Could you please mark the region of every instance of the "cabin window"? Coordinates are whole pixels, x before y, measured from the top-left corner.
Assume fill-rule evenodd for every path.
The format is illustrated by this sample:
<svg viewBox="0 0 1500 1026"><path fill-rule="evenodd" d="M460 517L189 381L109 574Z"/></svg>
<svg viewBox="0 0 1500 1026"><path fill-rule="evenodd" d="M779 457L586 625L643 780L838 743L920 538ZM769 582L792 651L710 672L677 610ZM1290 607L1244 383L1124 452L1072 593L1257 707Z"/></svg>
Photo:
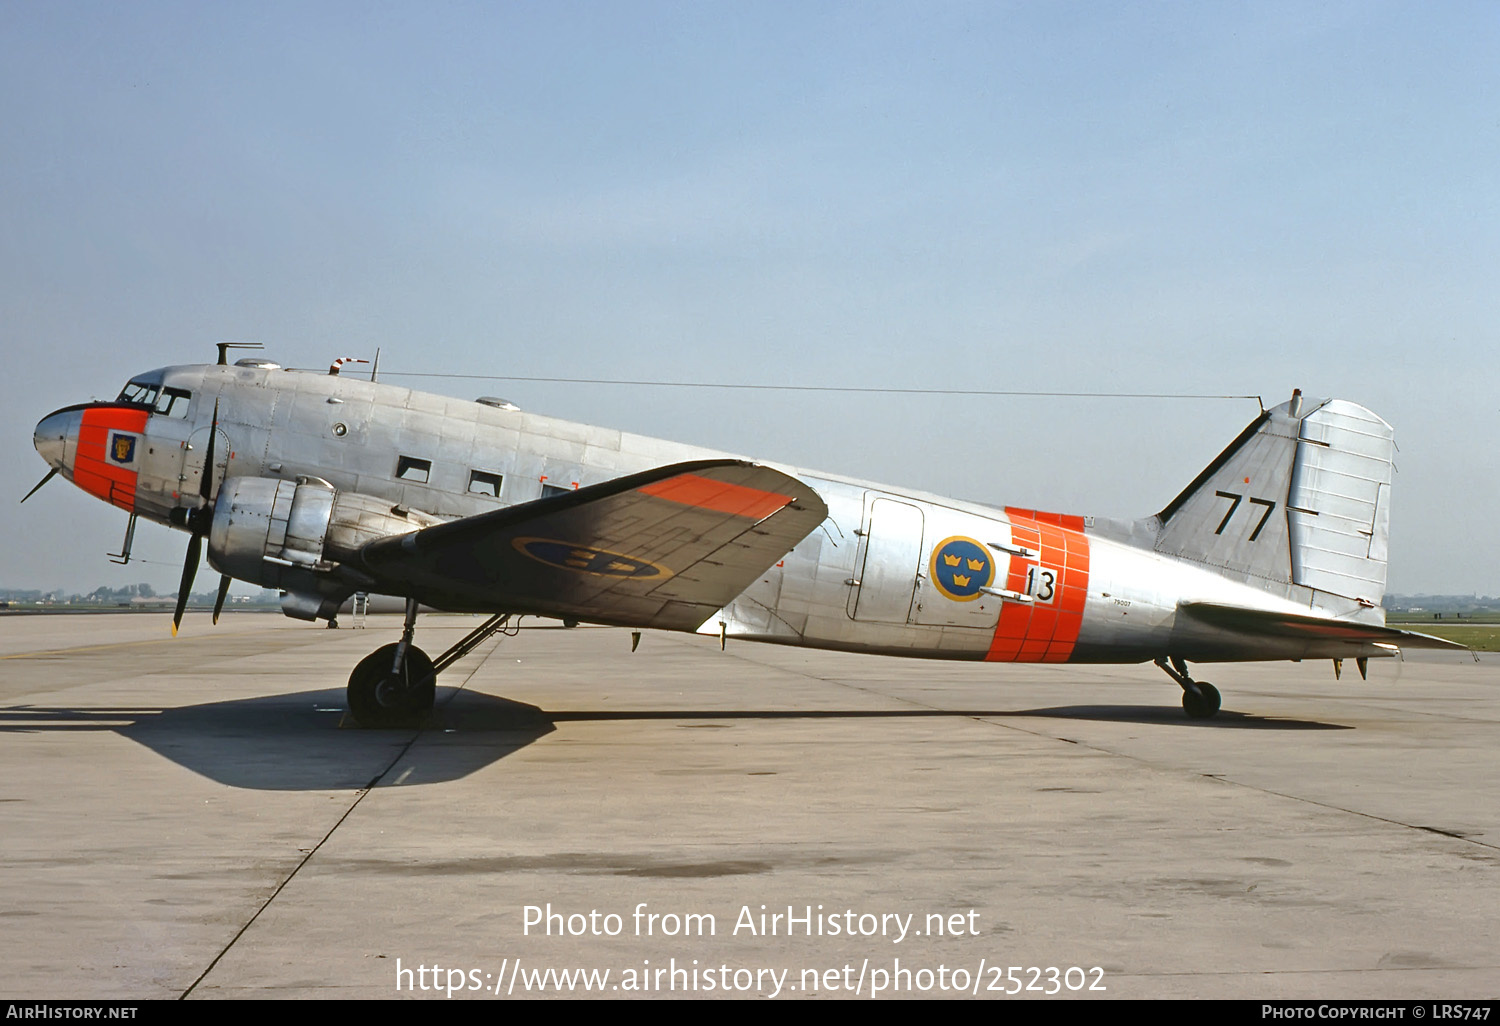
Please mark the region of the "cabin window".
<svg viewBox="0 0 1500 1026"><path fill-rule="evenodd" d="M483 471L471 470L469 477L468 493L493 497L499 497L502 481L502 475Z"/></svg>
<svg viewBox="0 0 1500 1026"><path fill-rule="evenodd" d="M419 483L425 483L429 481L432 464L430 460L416 458L403 455L398 458L396 475L398 479Z"/></svg>
<svg viewBox="0 0 1500 1026"><path fill-rule="evenodd" d="M548 484L543 484L542 489L542 498L548 498L560 495L567 494L571 489Z"/></svg>

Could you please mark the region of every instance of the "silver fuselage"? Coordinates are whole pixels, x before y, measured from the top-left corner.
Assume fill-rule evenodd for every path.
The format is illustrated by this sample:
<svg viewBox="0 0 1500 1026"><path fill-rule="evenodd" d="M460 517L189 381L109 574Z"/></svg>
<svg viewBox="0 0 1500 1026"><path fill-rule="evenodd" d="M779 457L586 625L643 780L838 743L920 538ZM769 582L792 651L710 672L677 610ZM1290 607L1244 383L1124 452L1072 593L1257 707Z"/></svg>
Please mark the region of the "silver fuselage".
<svg viewBox="0 0 1500 1026"><path fill-rule="evenodd" d="M814 488L830 511L824 522L698 630L730 637L882 654L1003 661L1137 662L1171 655L1194 660L1290 659L1391 654L1382 646L1349 641L1253 636L1181 616L1179 602L1205 602L1299 614L1319 611L1314 595L1306 588L1266 589L1203 564L1154 551L1156 519L1125 523L996 507L771 463ZM172 366L131 380L162 389L158 410L104 403L58 411L38 425L37 445L46 460L87 491L145 518L181 526L181 512L196 502L217 400L214 491L233 478L313 479L442 521L539 500L553 488L583 488L656 466L725 455L693 446L342 376L258 366ZM423 595L421 601L442 606L442 596Z"/></svg>

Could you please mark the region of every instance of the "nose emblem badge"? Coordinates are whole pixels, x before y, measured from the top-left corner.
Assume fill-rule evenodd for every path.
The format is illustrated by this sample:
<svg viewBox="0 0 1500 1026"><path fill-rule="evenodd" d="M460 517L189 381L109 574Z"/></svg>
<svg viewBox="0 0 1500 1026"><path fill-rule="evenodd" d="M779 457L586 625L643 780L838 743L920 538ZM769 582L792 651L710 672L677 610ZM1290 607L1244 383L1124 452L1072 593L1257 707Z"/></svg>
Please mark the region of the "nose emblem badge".
<svg viewBox="0 0 1500 1026"><path fill-rule="evenodd" d="M112 435L111 455L114 462L124 465L133 462L138 440L136 436L118 433Z"/></svg>

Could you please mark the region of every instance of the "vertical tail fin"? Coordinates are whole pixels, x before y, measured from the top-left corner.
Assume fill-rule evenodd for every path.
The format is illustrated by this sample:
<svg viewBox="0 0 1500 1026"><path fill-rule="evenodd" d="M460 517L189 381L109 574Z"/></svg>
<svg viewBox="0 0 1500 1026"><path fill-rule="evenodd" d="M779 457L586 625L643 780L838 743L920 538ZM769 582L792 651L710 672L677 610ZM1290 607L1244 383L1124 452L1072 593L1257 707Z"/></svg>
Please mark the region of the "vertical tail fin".
<svg viewBox="0 0 1500 1026"><path fill-rule="evenodd" d="M1207 565L1227 575L1278 594L1304 597L1316 606L1319 592L1375 608L1384 596L1394 441L1391 427L1364 407L1338 399L1305 404L1298 391L1289 402L1264 412L1178 496L1156 516L1160 525L1154 546L1158 552Z"/></svg>

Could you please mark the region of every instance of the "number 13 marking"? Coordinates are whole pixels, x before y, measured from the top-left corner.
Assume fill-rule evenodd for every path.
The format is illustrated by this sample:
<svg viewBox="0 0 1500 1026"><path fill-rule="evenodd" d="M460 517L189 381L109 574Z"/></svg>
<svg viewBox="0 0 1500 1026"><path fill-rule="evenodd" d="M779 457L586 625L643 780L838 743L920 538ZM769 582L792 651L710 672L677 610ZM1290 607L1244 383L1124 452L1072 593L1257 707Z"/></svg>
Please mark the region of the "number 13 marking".
<svg viewBox="0 0 1500 1026"><path fill-rule="evenodd" d="M1034 598L1035 602L1050 603L1055 595L1056 576L1054 571L1035 565L1030 565L1027 570L1026 587L1026 593Z"/></svg>

